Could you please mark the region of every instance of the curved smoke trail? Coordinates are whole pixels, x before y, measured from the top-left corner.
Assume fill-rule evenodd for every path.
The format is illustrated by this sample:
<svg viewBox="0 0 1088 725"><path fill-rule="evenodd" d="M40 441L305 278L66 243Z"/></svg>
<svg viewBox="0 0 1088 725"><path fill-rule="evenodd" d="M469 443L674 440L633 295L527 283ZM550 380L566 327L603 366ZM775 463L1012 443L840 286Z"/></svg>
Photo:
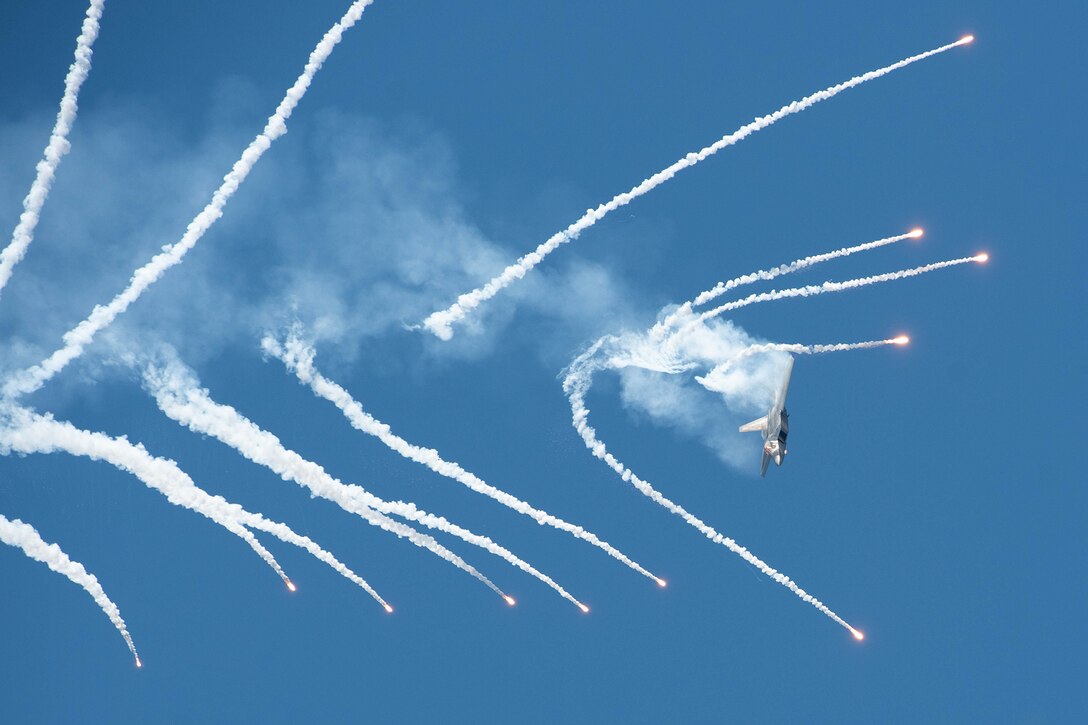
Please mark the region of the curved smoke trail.
<svg viewBox="0 0 1088 725"><path fill-rule="evenodd" d="M87 591L107 616L119 632L133 656L137 667L141 667L142 663L126 625L116 605L107 595L96 577L87 571L81 563L73 560L56 544L47 543L33 527L18 519L10 520L0 514L0 542L19 548L30 558L45 564L53 571L63 575Z"/></svg>
<svg viewBox="0 0 1088 725"><path fill-rule="evenodd" d="M357 22L365 9L374 0L356 0L337 23L329 29L311 53L303 72L288 90L261 133L251 142L226 176L208 204L189 224L182 238L176 243L167 245L146 264L134 272L127 287L106 305L97 305L87 318L63 336L64 345L43 361L11 378L2 387L4 397L11 398L37 390L83 352L98 332L107 327L169 269L181 262L186 254L222 215L225 205L244 181L256 163L273 142L287 131L287 121L310 85L314 76L340 41L344 32Z"/></svg>
<svg viewBox="0 0 1088 725"><path fill-rule="evenodd" d="M795 297L808 297L833 292L838 292L884 282L898 280L916 276L937 270L972 262L984 263L989 259L988 254L983 254L935 263L914 268L840 282L828 281L821 284L754 294L740 300L726 303L708 311L701 313L692 321L675 333L677 337L695 324L702 323L725 312L762 302Z"/></svg>
<svg viewBox="0 0 1088 725"><path fill-rule="evenodd" d="M724 546L778 583L852 633L858 640L864 636L821 602L801 588L788 577L770 566L730 538L720 533L692 514L660 493L648 482L640 478L607 450L605 444L596 437L596 432L588 423L589 410L585 407L585 396L592 382L592 374L601 367L594 359L602 348L603 339L590 348L572 363L562 385L570 401L573 425L592 454L603 461L623 479L656 503L681 518L713 542Z"/></svg>
<svg viewBox="0 0 1088 725"><path fill-rule="evenodd" d="M24 209L14 230L11 242L0 253L0 292L12 277L13 267L21 261L33 240L33 236L57 170L63 157L71 149L67 137L75 121L78 109L77 101L80 88L89 75L94 43L98 35L105 0L91 0L77 42L73 62L65 78L65 87L57 117L42 159L36 166L36 176L23 203Z"/></svg>
<svg viewBox="0 0 1088 725"><path fill-rule="evenodd" d="M374 418L342 387L324 377L314 366L315 350L292 333L283 344L270 337L265 337L262 342L262 349L279 360L316 394L337 406L355 429L377 438L395 452L496 501L509 508L531 518L539 524L548 525L568 533L597 547L627 566L663 586L665 582L589 531L536 508L512 495L492 486L454 462L445 461L436 450L414 445L393 433L390 426Z"/></svg>
<svg viewBox="0 0 1088 725"><path fill-rule="evenodd" d="M145 385L155 398L159 407L167 416L197 432L213 436L252 461L268 468L286 480L291 480L308 489L313 494L335 502L345 510L357 514L372 524L410 540L418 546L428 549L477 578L511 604L512 599L474 568L433 540L400 523L388 519L386 515L395 515L460 538L497 556L541 581L584 611L586 607L552 579L489 538L479 535L403 501L386 502L357 485L343 483L329 474L319 465L284 447L276 436L260 428L231 407L214 402L199 386L191 372L179 362L172 361L163 366L148 365L144 374Z"/></svg>
<svg viewBox="0 0 1088 725"><path fill-rule="evenodd" d="M738 287L761 281L770 281L781 275L792 273L826 261L885 246L910 238L918 238L922 236L922 229L915 229L907 233L881 239L858 245L807 257L767 270L761 270L719 283L709 290L702 292L693 300L684 303L652 328L649 334L658 339L680 320L690 315L693 307L702 305Z"/></svg>
<svg viewBox="0 0 1088 725"><path fill-rule="evenodd" d="M123 437L114 437L77 428L70 423L58 421L47 415L39 415L25 409L9 407L3 414L8 418L0 428L0 453L51 453L59 451L96 460L103 460L135 476L147 486L164 494L170 503L199 513L241 538L284 579L290 589L295 589L270 552L261 545L246 527L264 531L284 541L305 549L346 577L363 588L388 609L387 605L368 584L349 569L306 537L299 536L284 524L269 520L219 496L214 496L201 489L172 460L153 456L141 444L134 444Z"/></svg>
<svg viewBox="0 0 1088 725"><path fill-rule="evenodd" d="M891 345L906 345L910 340L904 335L895 338L851 343L821 344L809 345L797 343L768 343L751 345L736 355L714 367L704 376L695 376L695 380L709 390L723 393L725 389L721 383L722 378L743 359L757 355L772 352L784 352L798 354L816 354L874 348Z"/></svg>
<svg viewBox="0 0 1088 725"><path fill-rule="evenodd" d="M421 324L442 340L450 340L453 334L452 325L464 319L469 312L517 280L523 277L559 246L576 238L585 230L610 213L664 183L681 171L697 164L725 147L732 145L788 116L802 111L841 92L909 65L972 41L972 37L968 36L957 41L866 73L793 102L768 115L760 117L697 152L693 152L645 180L630 190L620 194L595 209L590 209L580 218L565 229L555 234L530 253L522 257L484 285L460 296L454 304L444 310L433 312Z"/></svg>

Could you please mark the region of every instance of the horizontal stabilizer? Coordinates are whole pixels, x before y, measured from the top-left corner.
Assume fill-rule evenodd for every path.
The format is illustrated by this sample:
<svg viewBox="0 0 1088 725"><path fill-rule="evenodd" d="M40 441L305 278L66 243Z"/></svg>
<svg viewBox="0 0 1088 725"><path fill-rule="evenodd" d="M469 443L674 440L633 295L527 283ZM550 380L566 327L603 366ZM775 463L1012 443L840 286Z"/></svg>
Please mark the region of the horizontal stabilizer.
<svg viewBox="0 0 1088 725"><path fill-rule="evenodd" d="M763 416L739 427L739 432L757 432L766 430L767 426L767 416Z"/></svg>

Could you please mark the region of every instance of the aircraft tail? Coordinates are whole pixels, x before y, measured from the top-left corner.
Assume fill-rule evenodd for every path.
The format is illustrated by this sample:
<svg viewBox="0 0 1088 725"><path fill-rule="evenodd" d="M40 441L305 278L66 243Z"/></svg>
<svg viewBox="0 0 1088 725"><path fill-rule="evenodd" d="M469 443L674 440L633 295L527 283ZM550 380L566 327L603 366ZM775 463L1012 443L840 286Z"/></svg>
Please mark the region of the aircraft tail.
<svg viewBox="0 0 1088 725"><path fill-rule="evenodd" d="M739 432L758 432L766 430L768 422L766 415L739 427Z"/></svg>

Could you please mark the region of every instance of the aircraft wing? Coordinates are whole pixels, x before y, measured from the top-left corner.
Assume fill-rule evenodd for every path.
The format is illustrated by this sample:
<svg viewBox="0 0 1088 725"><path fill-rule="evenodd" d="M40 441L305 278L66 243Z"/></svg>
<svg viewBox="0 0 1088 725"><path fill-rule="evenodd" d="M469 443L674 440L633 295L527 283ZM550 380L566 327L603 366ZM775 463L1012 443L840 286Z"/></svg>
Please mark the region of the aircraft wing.
<svg viewBox="0 0 1088 725"><path fill-rule="evenodd" d="M764 450L762 457L761 467L760 472L761 477L765 477L767 471L771 460L771 456Z"/></svg>
<svg viewBox="0 0 1088 725"><path fill-rule="evenodd" d="M786 375L781 388L778 393L775 404L776 409L781 410L785 407L785 402L794 363L794 359L791 355L786 371Z"/></svg>
<svg viewBox="0 0 1088 725"><path fill-rule="evenodd" d="M739 432L759 432L765 430L768 424L768 419L766 415L739 427Z"/></svg>

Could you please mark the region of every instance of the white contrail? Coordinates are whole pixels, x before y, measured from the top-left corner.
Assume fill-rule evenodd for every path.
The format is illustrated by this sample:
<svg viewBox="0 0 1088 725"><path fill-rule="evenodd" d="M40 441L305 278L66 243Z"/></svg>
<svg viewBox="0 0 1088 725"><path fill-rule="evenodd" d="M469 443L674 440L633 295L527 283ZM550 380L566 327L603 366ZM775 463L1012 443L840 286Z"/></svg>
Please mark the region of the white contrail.
<svg viewBox="0 0 1088 725"><path fill-rule="evenodd" d="M305 550L319 560L327 564L335 571L367 592L389 613L393 612L392 606L381 597L366 581L308 537L297 534L286 525L278 522L268 520L261 516L250 514L243 520L246 525L273 535L286 543L292 544ZM291 591L297 590L294 583L288 580L287 584Z"/></svg>
<svg viewBox="0 0 1088 725"><path fill-rule="evenodd" d="M889 281L897 280L916 276L933 271L972 262L985 263L988 259L988 254L984 253L968 257L935 263L914 268L840 282L828 281L821 284L754 294L742 299L727 303L699 314L695 319L674 334L679 336L692 326L706 321L723 313L757 303L795 297L807 297L832 292L837 292Z"/></svg>
<svg viewBox="0 0 1088 725"><path fill-rule="evenodd" d="M924 232L920 229L915 229L910 232L877 240L854 246L807 257L769 270L761 270L723 283L719 283L713 288L698 295L693 302L694 305L701 305L739 286L753 283L760 280L769 281L781 275L794 272L823 262L892 244L910 238L920 238Z"/></svg>
<svg viewBox="0 0 1088 725"><path fill-rule="evenodd" d="M955 42L905 59L893 64L858 76L788 104L773 113L758 118L697 152L693 152L645 180L630 190L620 194L595 209L589 209L581 218L540 245L532 252L522 257L484 285L468 293L463 294L447 309L434 312L421 323L440 339L449 340L453 336L452 325L464 319L469 312L518 279L522 278L549 254L561 245L570 241L612 211L623 206L667 181L684 169L691 167L722 149L733 144L787 116L804 110L843 91L921 60L973 41L973 37L968 36Z"/></svg>
<svg viewBox="0 0 1088 725"><path fill-rule="evenodd" d="M63 575L87 591L110 620L119 632L135 659L136 667L143 666L126 625L116 605L107 595L96 577L87 571L81 563L74 561L56 544L47 543L32 526L18 519L10 520L0 514L0 540L4 543L21 549L30 558L45 564L53 571Z"/></svg>
<svg viewBox="0 0 1088 725"><path fill-rule="evenodd" d="M36 165L36 176L28 193L23 202L24 209L14 230L11 242L0 253L0 292L5 287L12 275L13 268L24 256L31 242L58 167L71 146L67 138L76 118L78 108L77 101L80 88L90 73L93 45L98 35L100 19L103 13L105 0L91 0L77 42L73 62L65 78L65 87L57 117L42 159Z"/></svg>
<svg viewBox="0 0 1088 725"><path fill-rule="evenodd" d="M389 606L366 582L308 538L297 534L284 524L269 520L221 497L209 494L198 487L172 460L153 456L142 445L130 443L125 437L111 437L105 434L78 429L70 423L58 421L47 415L40 415L21 408L8 407L3 412L7 419L0 426L0 453L16 452L24 454L63 451L71 455L105 461L135 476L149 487L164 494L171 503L198 512L244 540L280 575L290 589L294 590L295 586L282 570L270 552L261 545L246 527L270 533L283 541L303 548L364 589L388 610Z"/></svg>
<svg viewBox="0 0 1088 725"><path fill-rule="evenodd" d="M742 360L756 355L772 352L784 352L798 354L816 354L874 348L891 345L906 345L910 340L905 334L893 338L852 343L820 344L809 345L797 343L768 343L751 345L729 359L716 366L704 376L695 376L695 380L711 391L722 392L721 378Z"/></svg>
<svg viewBox="0 0 1088 725"><path fill-rule="evenodd" d="M751 284L760 281L770 281L779 276L797 271L823 262L882 247L907 239L922 237L922 229L915 229L910 232L796 260L768 270L761 270L719 283L709 290L702 292L693 300L686 302L654 326L649 333L658 339L680 320L690 315L693 307L702 305L740 286Z"/></svg>
<svg viewBox="0 0 1088 725"><path fill-rule="evenodd" d="M312 494L335 502L345 510L357 514L369 522L431 551L474 576L512 604L513 600L474 568L433 540L400 523L391 520L385 515L394 515L452 535L486 550L538 579L583 610L588 609L553 580L495 542L418 508L412 503L400 501L388 502L373 495L358 485L343 483L329 474L319 465L284 447L276 436L262 429L229 406L217 403L210 398L206 390L200 388L190 371L178 362L172 361L162 366L149 365L145 370L144 381L160 408L167 416L197 432L215 437L248 459L308 489Z"/></svg>
<svg viewBox="0 0 1088 725"><path fill-rule="evenodd" d="M55 420L52 416L35 414L26 409L9 408L4 411L8 419L0 430L0 452L35 453L51 453L60 450L75 456L83 456L96 460L104 460L134 475L150 487L163 493L171 503L199 512L241 538L288 584L289 579L274 558L238 520L244 509L217 496L212 496L202 490L170 460L153 457L139 444L132 444L125 437L117 438L76 428L72 424Z"/></svg>
<svg viewBox="0 0 1088 725"><path fill-rule="evenodd" d="M43 361L11 378L3 385L3 396L10 398L35 391L81 354L97 333L108 326L170 268L181 262L186 254L221 216L227 202L243 182L259 159L275 140L287 131L286 122L308 88L314 76L342 38L343 33L357 22L364 10L374 0L356 0L337 23L330 28L311 53L303 72L288 90L261 133L251 142L226 176L208 204L189 224L182 238L176 243L167 245L145 265L134 272L127 287L105 306L97 305L87 318L63 336L64 345Z"/></svg>
<svg viewBox="0 0 1088 725"><path fill-rule="evenodd" d="M324 377L314 366L315 350L292 333L283 344L268 336L263 339L262 347L265 352L277 358L317 395L331 402L338 407L353 427L362 432L376 437L395 452L496 501L519 513L528 516L541 525L548 525L566 532L595 546L634 570L664 586L664 580L651 573L606 542L599 539L595 534L539 509L487 483L455 462L445 461L436 450L411 444L391 431L390 426L374 418L342 387Z"/></svg>
<svg viewBox="0 0 1088 725"><path fill-rule="evenodd" d="M607 451L605 444L596 437L595 431L588 423L589 410L585 406L585 395L589 388L593 373L597 368L597 364L593 359L601 346L596 344L573 362L562 385L570 401L574 426L593 455L602 460L624 480L665 509L679 516L713 542L724 546L778 583L786 587L797 596L848 630L858 639L862 639L863 635L817 599L802 589L787 576L774 569L732 539L720 533L689 512L660 493Z"/></svg>

